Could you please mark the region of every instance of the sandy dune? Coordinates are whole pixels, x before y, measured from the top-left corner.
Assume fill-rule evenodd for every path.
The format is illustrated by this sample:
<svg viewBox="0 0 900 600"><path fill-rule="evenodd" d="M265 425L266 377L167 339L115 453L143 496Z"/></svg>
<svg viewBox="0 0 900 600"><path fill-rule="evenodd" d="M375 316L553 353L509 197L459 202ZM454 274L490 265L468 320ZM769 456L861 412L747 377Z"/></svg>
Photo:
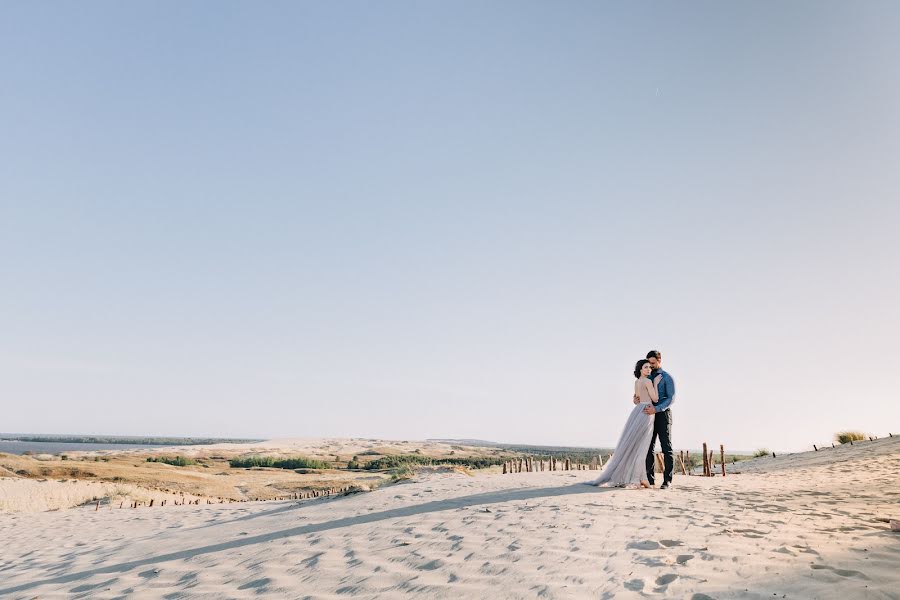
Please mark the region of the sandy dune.
<svg viewBox="0 0 900 600"><path fill-rule="evenodd" d="M35 514L0 515L0 597L21 598L251 598L425 597L430 598L774 598L900 598L900 536L878 518L900 518L900 438L774 459L761 459L741 466L742 473L723 478L679 477L674 491L601 490L581 484L596 472L435 474L367 494L305 502L168 507L164 510L73 510Z"/></svg>
<svg viewBox="0 0 900 600"><path fill-rule="evenodd" d="M501 453L500 449L468 447L439 442L317 438L273 440L243 444L225 444L79 452L69 451L64 458L50 455L26 456L0 454L0 512L38 512L74 507L100 498L104 504L129 505L134 501L156 504L199 500L203 504L210 502L287 498L302 492L351 487L374 488L390 480L390 474L374 471L361 472L343 469L327 469L299 474L289 469L230 469L227 459L239 456L302 457L319 459L334 465L344 466L355 456L363 463L383 455L416 454L433 457L451 457L492 456ZM204 463L181 467L146 461L147 456L177 456L190 457Z"/></svg>

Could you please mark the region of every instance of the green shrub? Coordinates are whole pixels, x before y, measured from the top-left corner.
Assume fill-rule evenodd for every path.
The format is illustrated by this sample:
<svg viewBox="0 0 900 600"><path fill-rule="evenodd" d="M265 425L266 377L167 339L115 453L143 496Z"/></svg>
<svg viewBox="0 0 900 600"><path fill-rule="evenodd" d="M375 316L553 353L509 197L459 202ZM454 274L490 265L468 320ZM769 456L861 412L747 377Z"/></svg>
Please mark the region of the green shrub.
<svg viewBox="0 0 900 600"><path fill-rule="evenodd" d="M753 454L754 458L757 458L767 456L772 453L767 449L765 448L760 448Z"/></svg>
<svg viewBox="0 0 900 600"><path fill-rule="evenodd" d="M168 457L162 456L164 457L149 457L145 460L148 462L153 462L162 463L182 467L196 464L196 462L192 459L180 456Z"/></svg>
<svg viewBox="0 0 900 600"><path fill-rule="evenodd" d="M279 458L264 456L249 456L251 457L235 458L230 460L229 463L232 468L243 468L262 467L288 469L308 468L313 469L327 469L331 467L327 462L319 460L301 457L289 458Z"/></svg>
<svg viewBox="0 0 900 600"><path fill-rule="evenodd" d="M393 482L406 480L410 479L414 476L414 472L410 464L406 464L401 466L391 469L391 478Z"/></svg>
<svg viewBox="0 0 900 600"><path fill-rule="evenodd" d="M864 433L857 431L843 431L835 434L835 441L836 441L842 444L847 443L853 441L862 441L868 439Z"/></svg>

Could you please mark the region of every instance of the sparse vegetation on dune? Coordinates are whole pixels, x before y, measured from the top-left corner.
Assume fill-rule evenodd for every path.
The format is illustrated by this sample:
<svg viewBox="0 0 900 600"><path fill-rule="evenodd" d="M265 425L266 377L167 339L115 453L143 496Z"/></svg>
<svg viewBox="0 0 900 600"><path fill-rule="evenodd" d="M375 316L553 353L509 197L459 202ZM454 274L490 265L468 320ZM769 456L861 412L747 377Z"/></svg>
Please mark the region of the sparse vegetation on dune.
<svg viewBox="0 0 900 600"><path fill-rule="evenodd" d="M263 467L285 469L298 469L302 468L315 469L330 469L331 465L324 461L302 457L286 458L279 458L268 456L249 456L230 459L229 463L232 468L244 468Z"/></svg>
<svg viewBox="0 0 900 600"><path fill-rule="evenodd" d="M772 453L771 452L771 451L765 448L761 448L757 450L756 450L753 456L755 458L764 457L762 456L767 456Z"/></svg>
<svg viewBox="0 0 900 600"><path fill-rule="evenodd" d="M169 457L162 456L164 457L149 457L145 460L148 462L156 462L180 467L198 464L195 460L181 456Z"/></svg>
<svg viewBox="0 0 900 600"><path fill-rule="evenodd" d="M867 439L867 437L863 432L855 431L851 431L842 431L835 434L835 441L844 444L853 441L862 441Z"/></svg>

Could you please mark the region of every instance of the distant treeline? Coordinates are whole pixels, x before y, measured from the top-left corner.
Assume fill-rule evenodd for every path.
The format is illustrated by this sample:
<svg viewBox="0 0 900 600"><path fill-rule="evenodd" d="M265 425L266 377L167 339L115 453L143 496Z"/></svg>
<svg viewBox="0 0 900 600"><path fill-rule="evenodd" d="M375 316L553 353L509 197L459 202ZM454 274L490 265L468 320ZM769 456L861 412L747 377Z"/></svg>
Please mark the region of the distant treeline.
<svg viewBox="0 0 900 600"><path fill-rule="evenodd" d="M420 455L393 455L379 458L364 464L363 468L369 470L376 470L391 469L414 465L454 465L478 469L503 464L507 458L497 457L433 458Z"/></svg>
<svg viewBox="0 0 900 600"><path fill-rule="evenodd" d="M435 458L419 455L391 455L378 458L362 465L355 458L347 466L351 468L360 468L368 470L386 470L419 465L454 465L477 469L503 464L505 458L499 457L472 457L460 458L456 457L440 458ZM303 457L279 458L268 456L252 456L232 459L228 462L232 468L244 468L261 467L291 469L309 468L314 469L327 469L334 468L331 464L325 461Z"/></svg>
<svg viewBox="0 0 900 600"><path fill-rule="evenodd" d="M287 469L297 469L301 468L320 469L327 469L332 468L330 464L324 461L302 457L288 458L279 458L263 456L251 456L253 457L237 458L232 459L228 462L232 468L242 468L263 467Z"/></svg>
<svg viewBox="0 0 900 600"><path fill-rule="evenodd" d="M29 442L74 443L97 444L159 445L169 445L173 446L188 445L204 445L220 443L247 443L263 441L255 439L217 438L186 438L164 437L130 437L108 436L73 436L0 434L0 440L9 440Z"/></svg>

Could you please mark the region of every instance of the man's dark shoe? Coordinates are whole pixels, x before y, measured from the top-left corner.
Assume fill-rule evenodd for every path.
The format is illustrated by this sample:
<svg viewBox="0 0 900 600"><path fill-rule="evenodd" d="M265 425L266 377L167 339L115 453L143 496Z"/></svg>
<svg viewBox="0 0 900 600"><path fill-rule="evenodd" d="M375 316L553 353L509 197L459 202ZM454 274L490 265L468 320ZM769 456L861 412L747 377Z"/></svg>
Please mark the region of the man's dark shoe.
<svg viewBox="0 0 900 600"><path fill-rule="evenodd" d="M670 482L664 482L660 487L661 490L668 489L669 489L672 487Z"/></svg>

